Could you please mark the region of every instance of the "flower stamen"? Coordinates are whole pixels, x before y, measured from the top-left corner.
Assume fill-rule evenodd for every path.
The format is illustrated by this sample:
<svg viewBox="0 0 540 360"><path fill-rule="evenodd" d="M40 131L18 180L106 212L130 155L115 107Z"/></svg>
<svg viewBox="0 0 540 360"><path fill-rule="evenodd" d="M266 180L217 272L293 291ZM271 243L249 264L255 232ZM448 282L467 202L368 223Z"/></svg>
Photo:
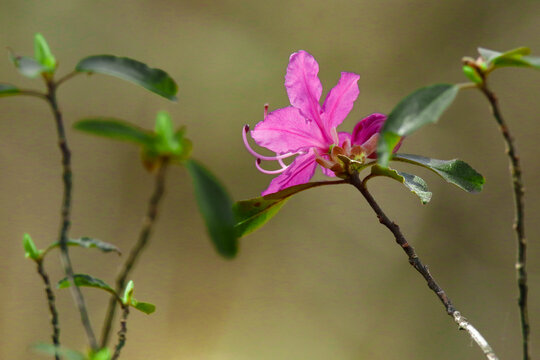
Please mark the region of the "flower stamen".
<svg viewBox="0 0 540 360"><path fill-rule="evenodd" d="M249 132L249 125L245 125L242 132L243 138L244 143L246 148L253 156L262 160L273 161L277 161L296 155L300 155L304 153L305 152L300 151L296 152L290 152L274 156L265 156L258 153L254 150L253 150L249 144L247 137L247 133Z"/></svg>
<svg viewBox="0 0 540 360"><path fill-rule="evenodd" d="M273 175L275 174L279 174L285 171L288 167L287 165L283 164L283 162L281 161L279 162L285 166L280 169L274 170L267 170L263 169L260 165L261 161L261 159L257 158L255 164L256 168L261 172L267 174Z"/></svg>

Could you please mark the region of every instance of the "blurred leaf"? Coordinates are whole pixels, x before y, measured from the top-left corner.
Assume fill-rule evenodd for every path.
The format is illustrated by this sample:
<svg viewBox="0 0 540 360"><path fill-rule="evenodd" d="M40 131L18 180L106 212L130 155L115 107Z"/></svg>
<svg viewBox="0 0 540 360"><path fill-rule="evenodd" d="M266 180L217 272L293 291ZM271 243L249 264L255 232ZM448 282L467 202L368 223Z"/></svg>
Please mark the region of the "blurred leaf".
<svg viewBox="0 0 540 360"><path fill-rule="evenodd" d="M38 250L35 245L29 234L24 234L23 239L23 245L25 252L25 257L35 260L39 259L42 251Z"/></svg>
<svg viewBox="0 0 540 360"><path fill-rule="evenodd" d="M106 348L102 348L102 349L98 351L95 353L90 353L89 359L87 360L110 360L112 355L110 349Z"/></svg>
<svg viewBox="0 0 540 360"><path fill-rule="evenodd" d="M375 165L371 169L371 174L379 176L385 176L394 179L403 184L412 192L418 196L423 204L427 204L431 200L432 194L428 189L426 182L421 178L415 175L410 174L402 172L389 168L385 168Z"/></svg>
<svg viewBox="0 0 540 360"><path fill-rule="evenodd" d="M96 248L104 252L115 252L121 255L121 251L114 245L104 242L100 240L88 237L82 237L78 239L70 239L66 242L68 246L78 246L86 248ZM46 251L48 252L52 249L60 246L60 242L55 242L48 247Z"/></svg>
<svg viewBox="0 0 540 360"><path fill-rule="evenodd" d="M176 95L178 88L175 82L165 71L158 69L149 67L144 63L125 57L118 57L111 55L97 55L84 58L76 65L76 70L80 72L97 73L105 74L138 84L147 89L170 100L176 100Z"/></svg>
<svg viewBox="0 0 540 360"><path fill-rule="evenodd" d="M133 295L134 289L134 284L132 280L130 280L126 286L123 294L122 301L124 305L130 304Z"/></svg>
<svg viewBox="0 0 540 360"><path fill-rule="evenodd" d="M403 154L395 154L392 160L399 161L421 166L433 171L448 182L451 183L468 192L473 193L481 191L485 182L483 176L462 160L455 159L451 160L443 160L433 159L417 155Z"/></svg>
<svg viewBox="0 0 540 360"><path fill-rule="evenodd" d="M75 129L96 135L124 141L129 141L147 147L152 147L155 141L155 137L151 132L124 121L110 118L91 118L78 121L73 125Z"/></svg>
<svg viewBox="0 0 540 360"><path fill-rule="evenodd" d="M10 84L0 83L0 97L4 96L17 95L19 92L20 94L20 89Z"/></svg>
<svg viewBox="0 0 540 360"><path fill-rule="evenodd" d="M99 279L86 274L75 274L74 277L75 284L80 287L92 287L101 289L106 291L114 295L118 298L118 296L114 290L107 284L103 281ZM60 289L66 288L71 286L68 278L66 277L58 282L57 287Z"/></svg>
<svg viewBox="0 0 540 360"><path fill-rule="evenodd" d="M213 175L197 161L191 159L186 162L186 166L193 180L195 194L198 204L200 212L205 222L209 234L218 253L227 258L233 258L236 254L238 250L238 242L234 227L234 216L232 210L232 202L226 191L214 175Z"/></svg>
<svg viewBox="0 0 540 360"><path fill-rule="evenodd" d="M156 306L153 304L144 302L140 302L132 298L131 302L131 306L144 313L148 314L152 314L156 310Z"/></svg>
<svg viewBox="0 0 540 360"><path fill-rule="evenodd" d="M30 78L34 78L38 76L42 73L48 71L44 66L34 59L30 57L26 56L17 56L10 54L10 57L13 63L19 72L23 75Z"/></svg>
<svg viewBox="0 0 540 360"><path fill-rule="evenodd" d="M86 360L86 357L81 353L77 351L61 347L59 347L58 350L59 355L65 360ZM43 343L39 343L32 346L32 349L44 355L54 356L56 352L56 348L53 344Z"/></svg>
<svg viewBox="0 0 540 360"><path fill-rule="evenodd" d="M530 67L540 69L540 57L527 56L530 54L530 49L526 47L521 47L516 49L510 50L503 53L483 48L478 48L478 51L488 65L493 65L494 68L505 67L511 66L512 67Z"/></svg>
<svg viewBox="0 0 540 360"><path fill-rule="evenodd" d="M161 154L180 154L181 150L181 143L177 141L170 116L167 112L161 111L157 114L155 127L156 139L155 145L157 148L157 152Z"/></svg>
<svg viewBox="0 0 540 360"><path fill-rule="evenodd" d="M35 60L42 65L45 70L50 73L54 72L56 65L56 59L52 54L48 45L44 37L40 33L36 33L34 39L34 52Z"/></svg>
<svg viewBox="0 0 540 360"><path fill-rule="evenodd" d="M293 186L285 189L278 192L255 198L236 202L233 206L233 210L236 222L235 227L237 236L240 237L247 235L262 226L274 216L291 196L302 191L315 187L327 185L343 184L343 181L323 181L319 182L314 182Z"/></svg>
<svg viewBox="0 0 540 360"><path fill-rule="evenodd" d="M387 167L394 148L403 136L409 135L423 126L429 123L435 123L447 107L452 103L456 96L459 89L458 85L446 84L437 84L418 89L406 97L391 111L381 130L377 148L378 161L381 166Z"/></svg>

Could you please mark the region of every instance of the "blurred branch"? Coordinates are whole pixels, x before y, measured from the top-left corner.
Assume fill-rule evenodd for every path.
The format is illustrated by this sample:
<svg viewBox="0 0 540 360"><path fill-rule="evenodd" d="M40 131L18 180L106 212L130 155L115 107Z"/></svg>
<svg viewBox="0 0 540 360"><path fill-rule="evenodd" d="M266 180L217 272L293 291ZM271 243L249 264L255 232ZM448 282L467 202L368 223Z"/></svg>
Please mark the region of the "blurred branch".
<svg viewBox="0 0 540 360"><path fill-rule="evenodd" d="M358 173L355 173L350 179L352 185L356 187L364 197L377 216L380 222L392 232L396 241L407 255L410 263L425 279L429 287L437 296L443 304L447 312L454 320L458 324L460 328L466 330L471 338L480 348L488 360L498 360L498 358L488 343L484 338L461 314L454 306L442 288L437 283L429 271L428 267L422 263L412 246L407 241L400 229L399 226L390 220L383 211L370 193L365 185L360 179Z"/></svg>
<svg viewBox="0 0 540 360"><path fill-rule="evenodd" d="M517 257L515 266L517 273L517 281L519 290L519 294L518 305L519 303L523 348L523 360L530 360L529 347L529 340L530 326L528 316L528 304L527 297L528 291L526 265L526 255L527 245L524 228L524 190L520 165L519 160L513 140L507 125L500 111L496 95L488 88L485 80L479 88L486 97L490 104L493 115L498 125L504 140L506 147L506 153L509 159L513 188L515 212L515 218L513 227L516 233L517 245Z"/></svg>
<svg viewBox="0 0 540 360"><path fill-rule="evenodd" d="M58 106L56 95L57 84L51 79L45 76L45 79L48 91L46 95L46 99L50 106L54 116L56 123L58 142L62 157L62 163L63 173L62 177L64 186L63 198L61 212L61 223L59 235L60 252L65 274L73 286L70 287L72 295L80 313L82 323L87 335L92 350L97 351L98 347L94 333L92 329L85 302L83 295L80 289L74 282L74 272L69 253L67 244L70 222L72 183L71 154L67 142L63 121L62 114Z"/></svg>
<svg viewBox="0 0 540 360"><path fill-rule="evenodd" d="M41 258L36 260L37 270L43 281L45 285L45 290L48 303L49 310L51 315L51 325L53 330L52 339L53 343L55 347L55 360L60 360L59 350L60 344L59 335L60 337L60 331L58 319L58 314L55 303L55 297L51 287L50 281L48 275L45 271L43 267L43 259Z"/></svg>
<svg viewBox="0 0 540 360"><path fill-rule="evenodd" d="M118 333L118 342L115 348L115 351L111 359L111 360L115 360L119 357L121 350L125 344L126 340L127 326L127 320L129 313L129 305L123 305L122 309L123 309L122 315L120 323L120 329Z"/></svg>
<svg viewBox="0 0 540 360"><path fill-rule="evenodd" d="M137 242L131 251L128 258L125 262L116 279L116 293L120 293L125 287L127 279L137 260L141 254L149 240L156 219L159 204L165 189L165 176L168 165L167 160L163 160L159 167L155 176L155 181L154 190L149 202L147 213L143 221L143 225ZM117 301L116 297L112 296L109 302L102 330L101 343L101 347L106 347L110 337L110 333L117 306Z"/></svg>

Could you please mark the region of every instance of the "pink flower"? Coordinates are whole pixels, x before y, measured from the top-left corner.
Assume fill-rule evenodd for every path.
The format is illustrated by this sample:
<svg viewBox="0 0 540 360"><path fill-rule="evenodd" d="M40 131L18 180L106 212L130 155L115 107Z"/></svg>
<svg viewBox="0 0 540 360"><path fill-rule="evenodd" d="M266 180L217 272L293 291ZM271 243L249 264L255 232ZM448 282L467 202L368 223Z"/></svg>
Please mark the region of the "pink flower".
<svg viewBox="0 0 540 360"><path fill-rule="evenodd" d="M359 121L351 134L344 132L338 133L336 129L350 112L359 94L358 83L360 76L354 73L342 72L341 77L337 84L328 94L321 108L319 102L323 88L318 77L319 66L315 59L305 51L301 50L291 55L285 77L285 85L291 105L266 114L263 121L259 122L251 132L251 136L258 145L275 152L277 156L264 156L257 153L250 147L246 136L250 126L244 126L243 136L246 147L257 159L256 166L261 172L280 175L273 179L262 195L270 194L291 186L308 182L312 177L319 163L322 167L323 173L328 176L335 176L343 170L343 162L337 158L338 153L355 160L365 161L366 157L374 158L378 134L387 116L380 114L373 114ZM281 168L273 171L265 170L260 167L261 160L278 161ZM296 156L290 165L286 165L282 159Z"/></svg>

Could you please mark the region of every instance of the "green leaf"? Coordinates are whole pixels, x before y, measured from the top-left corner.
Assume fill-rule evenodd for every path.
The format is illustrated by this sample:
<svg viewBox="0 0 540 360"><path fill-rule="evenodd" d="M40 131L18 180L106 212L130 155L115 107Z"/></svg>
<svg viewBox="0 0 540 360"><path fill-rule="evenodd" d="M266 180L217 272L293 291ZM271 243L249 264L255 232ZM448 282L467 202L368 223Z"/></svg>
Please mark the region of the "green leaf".
<svg viewBox="0 0 540 360"><path fill-rule="evenodd" d="M381 130L377 148L378 157L378 161L381 166L387 167L394 148L402 137L409 135L423 126L429 123L435 123L445 110L453 101L458 93L459 86L450 84L437 84L430 86L421 88L404 98L390 113Z"/></svg>
<svg viewBox="0 0 540 360"><path fill-rule="evenodd" d="M115 252L121 255L121 251L114 245L104 242L100 240L88 237L82 237L77 239L70 239L66 242L68 246L78 246L86 248L96 248L104 252ZM52 249L60 246L60 242L55 242L46 249L46 253Z"/></svg>
<svg viewBox="0 0 540 360"><path fill-rule="evenodd" d="M42 251L37 249L34 243L29 234L24 234L23 239L23 247L25 251L25 257L29 258L33 260L37 260L40 258Z"/></svg>
<svg viewBox="0 0 540 360"><path fill-rule="evenodd" d="M110 360L112 355L110 349L106 348L102 348L102 349L98 351L95 353L90 353L89 360Z"/></svg>
<svg viewBox="0 0 540 360"><path fill-rule="evenodd" d="M170 100L176 100L176 95L178 88L175 82L165 71L158 69L149 67L144 63L125 57L118 57L111 55L97 55L84 58L76 65L76 71L81 72L106 74L112 76L140 85L149 90Z"/></svg>
<svg viewBox="0 0 540 360"><path fill-rule="evenodd" d="M136 301L136 300L132 298L131 305L131 306L144 313L148 314L152 314L156 310L156 306L154 304L143 302Z"/></svg>
<svg viewBox="0 0 540 360"><path fill-rule="evenodd" d="M488 66L491 65L495 68L504 67L530 67L540 69L540 57L527 56L530 54L530 49L526 47L521 47L516 49L510 50L503 53L483 48L478 48L478 51L486 62Z"/></svg>
<svg viewBox="0 0 540 360"><path fill-rule="evenodd" d="M164 111L161 111L157 114L155 127L156 139L156 144L155 144L157 152L164 155L171 154L180 154L182 149L181 148L181 144L176 138L171 119L168 113Z"/></svg>
<svg viewBox="0 0 540 360"><path fill-rule="evenodd" d="M134 290L134 284L132 280L130 280L126 286L124 292L122 299L123 304L126 305L131 303L132 298Z"/></svg>
<svg viewBox="0 0 540 360"><path fill-rule="evenodd" d="M227 258L232 258L237 254L238 248L238 241L234 227L234 216L232 210L232 202L228 194L215 176L211 174L208 170L195 160L191 159L186 162L186 166L193 180L195 194L198 204L200 212L205 222L209 234L218 253Z"/></svg>
<svg viewBox="0 0 540 360"><path fill-rule="evenodd" d="M463 65L462 69L466 77L474 83L477 84L481 84L483 81L482 77L478 74L477 70L472 67L469 65Z"/></svg>
<svg viewBox="0 0 540 360"><path fill-rule="evenodd" d="M323 181L319 182L314 182L293 186L272 194L247 200L239 201L233 205L233 210L236 222L235 227L237 236L242 237L256 230L270 220L281 208L290 197L295 194L308 189L320 186L328 185L343 184L345 181Z"/></svg>
<svg viewBox="0 0 540 360"><path fill-rule="evenodd" d="M16 94L20 93L20 89L10 84L0 83L0 97L5 96L18 95Z"/></svg>
<svg viewBox="0 0 540 360"><path fill-rule="evenodd" d="M114 295L118 298L118 296L114 290L107 284L103 281L99 279L86 274L74 274L74 280L75 284L80 287L92 287L101 289L106 291ZM60 289L66 288L71 286L68 278L66 277L58 282L57 287Z"/></svg>
<svg viewBox="0 0 540 360"><path fill-rule="evenodd" d="M65 360L86 360L86 357L81 353L77 351L61 347L59 347L58 350L59 355ZM49 356L54 356L56 353L56 348L53 344L43 343L39 343L32 346L32 349L42 354Z"/></svg>
<svg viewBox="0 0 540 360"><path fill-rule="evenodd" d="M155 137L153 133L121 120L109 118L93 118L91 119L84 119L77 122L73 125L75 129L96 135L124 141L132 142L147 147L152 147L155 141Z"/></svg>
<svg viewBox="0 0 540 360"><path fill-rule="evenodd" d="M394 179L403 184L412 192L418 196L423 204L427 204L431 200L432 194L428 189L426 182L421 178L415 175L410 174L402 172L389 168L385 168L375 165L371 169L371 174L378 176L385 176Z"/></svg>
<svg viewBox="0 0 540 360"><path fill-rule="evenodd" d="M56 59L52 54L48 45L44 37L40 33L36 33L34 39L34 52L36 61L41 64L46 71L50 73L54 72L56 65Z"/></svg>
<svg viewBox="0 0 540 360"><path fill-rule="evenodd" d="M482 189L485 182L485 178L464 161L456 159L450 160L443 160L433 159L417 155L403 154L395 154L392 160L399 161L421 166L433 171L448 182L453 184L466 191L472 193L480 192Z"/></svg>
<svg viewBox="0 0 540 360"><path fill-rule="evenodd" d="M26 56L18 56L10 55L11 60L17 69L22 75L30 78L34 78L38 76L42 73L48 71L44 66L34 59L30 57Z"/></svg>

